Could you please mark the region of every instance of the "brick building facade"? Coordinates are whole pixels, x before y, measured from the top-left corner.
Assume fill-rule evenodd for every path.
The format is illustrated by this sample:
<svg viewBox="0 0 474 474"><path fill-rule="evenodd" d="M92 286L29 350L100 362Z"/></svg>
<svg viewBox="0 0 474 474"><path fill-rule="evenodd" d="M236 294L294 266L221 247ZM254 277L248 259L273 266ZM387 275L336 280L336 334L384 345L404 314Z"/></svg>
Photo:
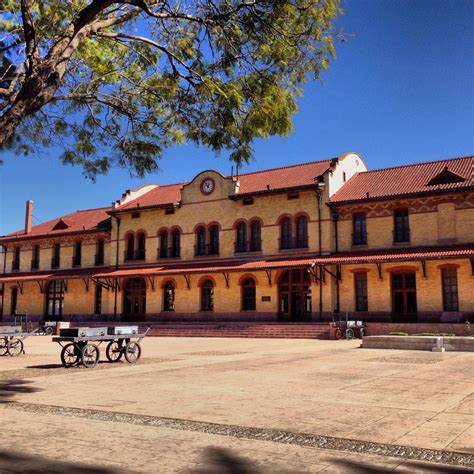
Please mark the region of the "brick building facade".
<svg viewBox="0 0 474 474"><path fill-rule="evenodd" d="M2 267L1 318L7 322L15 313L28 314L31 319L97 321L213 321L328 321L337 313L349 312L352 318L373 321L463 322L474 317L474 159L468 157L369 171L357 153L347 153L337 158L236 176L224 176L212 170L203 171L186 183L165 186L151 185L125 192L111 207L81 211L32 227L32 202L28 201L24 229L0 238L4 250Z"/></svg>

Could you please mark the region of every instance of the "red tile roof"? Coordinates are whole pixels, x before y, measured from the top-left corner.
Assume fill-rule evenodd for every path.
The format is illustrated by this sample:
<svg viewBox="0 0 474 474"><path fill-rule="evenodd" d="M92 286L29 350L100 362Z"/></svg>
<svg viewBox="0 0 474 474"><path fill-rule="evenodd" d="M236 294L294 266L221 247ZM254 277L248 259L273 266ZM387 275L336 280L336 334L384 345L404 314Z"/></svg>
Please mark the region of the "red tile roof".
<svg viewBox="0 0 474 474"><path fill-rule="evenodd" d="M80 210L62 217L34 226L29 234L25 234L24 229L0 237L0 241L4 241L38 237L41 236L48 236L61 235L65 233L104 231L110 229L110 217L107 213L109 207L86 210ZM63 225L56 226L60 221L68 226L67 228ZM55 230L55 226L59 227Z"/></svg>
<svg viewBox="0 0 474 474"><path fill-rule="evenodd" d="M314 185L318 177L322 175L330 169L333 160L329 160L317 161L272 169L243 174L239 175L240 187L239 194L256 193L269 190L284 189L310 185Z"/></svg>
<svg viewBox="0 0 474 474"><path fill-rule="evenodd" d="M359 173L355 175L339 190L330 198L332 202L342 202L389 198L405 195L430 193L444 191L474 188L474 156L413 164ZM441 183L429 185L430 181ZM451 174L462 177L462 181Z"/></svg>
<svg viewBox="0 0 474 474"><path fill-rule="evenodd" d="M332 159L317 161L254 172L239 175L240 187L238 195L249 194L313 185L317 182L317 178L322 175L331 167ZM185 183L161 186L160 185L135 199L125 204L114 209L114 211L130 210L137 207L164 206L178 203L181 199L181 188Z"/></svg>
<svg viewBox="0 0 474 474"><path fill-rule="evenodd" d="M115 210L123 210L125 209L129 210L137 207L137 206L141 207L158 206L170 205L177 203L181 200L181 188L184 183L178 183L180 184L164 185L165 186L158 185L153 189L139 197L125 204L114 209Z"/></svg>

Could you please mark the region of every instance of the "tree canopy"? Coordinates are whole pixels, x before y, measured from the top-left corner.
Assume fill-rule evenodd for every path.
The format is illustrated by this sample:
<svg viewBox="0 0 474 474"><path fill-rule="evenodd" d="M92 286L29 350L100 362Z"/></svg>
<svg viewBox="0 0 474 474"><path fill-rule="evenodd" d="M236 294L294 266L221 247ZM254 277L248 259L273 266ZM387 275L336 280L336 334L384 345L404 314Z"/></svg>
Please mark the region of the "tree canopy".
<svg viewBox="0 0 474 474"><path fill-rule="evenodd" d="M290 133L303 83L319 78L335 53L334 44L338 36L333 24L341 11L340 0L29 0L2 0L0 4L0 149L23 153L56 145L63 149L62 160L66 163L82 165L87 176L92 177L108 171L111 166L121 166L140 176L157 168L159 159L171 144L191 141L217 151L228 150L231 159L238 163L250 160L253 139Z"/></svg>

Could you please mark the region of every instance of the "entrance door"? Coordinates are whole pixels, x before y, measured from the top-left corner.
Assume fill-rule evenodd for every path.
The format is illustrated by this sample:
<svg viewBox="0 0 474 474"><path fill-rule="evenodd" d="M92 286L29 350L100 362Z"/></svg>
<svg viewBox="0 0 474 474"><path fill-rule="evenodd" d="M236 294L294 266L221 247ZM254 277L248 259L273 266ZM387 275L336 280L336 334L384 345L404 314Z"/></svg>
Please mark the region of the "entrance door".
<svg viewBox="0 0 474 474"><path fill-rule="evenodd" d="M279 283L279 319L286 321L307 321L311 320L311 299L310 278L308 273L303 269L295 269L286 271L282 274Z"/></svg>
<svg viewBox="0 0 474 474"><path fill-rule="evenodd" d="M139 321L145 319L146 309L146 284L144 278L133 278L127 281L124 291L123 319L127 321Z"/></svg>
<svg viewBox="0 0 474 474"><path fill-rule="evenodd" d="M396 322L415 322L417 318L416 279L416 273L411 271L406 271L402 272L395 272L391 274L392 297L392 302L393 320Z"/></svg>

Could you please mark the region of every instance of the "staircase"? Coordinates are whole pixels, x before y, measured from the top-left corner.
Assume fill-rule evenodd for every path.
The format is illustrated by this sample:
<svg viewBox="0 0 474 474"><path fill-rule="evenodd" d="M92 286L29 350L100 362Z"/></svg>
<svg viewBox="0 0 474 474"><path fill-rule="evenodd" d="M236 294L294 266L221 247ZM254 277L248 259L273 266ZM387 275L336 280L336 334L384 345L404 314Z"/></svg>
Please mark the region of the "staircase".
<svg viewBox="0 0 474 474"><path fill-rule="evenodd" d="M255 338L287 338L294 339L298 338L305 339L329 339L329 324L307 323L239 323L229 322L227 323L159 323L151 324L149 335L161 337L220 337Z"/></svg>
<svg viewBox="0 0 474 474"><path fill-rule="evenodd" d="M299 339L330 339L330 323L276 323L254 322L158 322L149 321L149 323L143 322L85 322L71 322L71 327L78 326L98 327L99 326L122 326L139 325L140 332L144 332L149 327L148 336L163 337L223 337L246 338L276 338Z"/></svg>

